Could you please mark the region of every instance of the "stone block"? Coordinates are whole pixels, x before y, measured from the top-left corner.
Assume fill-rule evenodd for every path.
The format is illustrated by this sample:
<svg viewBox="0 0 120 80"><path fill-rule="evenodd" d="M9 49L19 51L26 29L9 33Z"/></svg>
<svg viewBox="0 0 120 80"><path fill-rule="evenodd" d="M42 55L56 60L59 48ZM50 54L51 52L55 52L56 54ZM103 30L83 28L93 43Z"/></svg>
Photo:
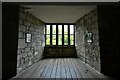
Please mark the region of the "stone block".
<svg viewBox="0 0 120 80"><path fill-rule="evenodd" d="M18 55L23 54L21 53L25 53L25 49L23 48L19 48L18 51Z"/></svg>
<svg viewBox="0 0 120 80"><path fill-rule="evenodd" d="M93 16L92 18L92 22L96 22L98 19L98 17L97 16Z"/></svg>
<svg viewBox="0 0 120 80"><path fill-rule="evenodd" d="M24 20L24 25L26 26L30 26L30 22L28 22Z"/></svg>
<svg viewBox="0 0 120 80"><path fill-rule="evenodd" d="M28 52L28 56L32 56L34 54L31 52L32 51Z"/></svg>
<svg viewBox="0 0 120 80"><path fill-rule="evenodd" d="M32 45L32 41L31 43L27 43L27 47L31 47Z"/></svg>
<svg viewBox="0 0 120 80"><path fill-rule="evenodd" d="M22 12L20 12L20 18L25 19L26 19L26 15Z"/></svg>
<svg viewBox="0 0 120 80"><path fill-rule="evenodd" d="M34 25L32 26L30 26L30 32L33 31L31 32L35 32L35 30Z"/></svg>
<svg viewBox="0 0 120 80"><path fill-rule="evenodd" d="M23 56L20 60L20 63L21 65L24 64L24 60Z"/></svg>
<svg viewBox="0 0 120 80"><path fill-rule="evenodd" d="M31 52L33 55L35 51L34 47L31 47Z"/></svg>
<svg viewBox="0 0 120 80"><path fill-rule="evenodd" d="M28 47L26 48L25 49L25 53L28 53L30 50L30 48Z"/></svg>
<svg viewBox="0 0 120 80"><path fill-rule="evenodd" d="M28 62L29 60L28 56L26 57L25 58L25 62Z"/></svg>
<svg viewBox="0 0 120 80"><path fill-rule="evenodd" d="M32 22L32 17L28 16L26 16L26 21L30 22L31 24Z"/></svg>
<svg viewBox="0 0 120 80"><path fill-rule="evenodd" d="M36 43L33 43L32 46L36 46Z"/></svg>
<svg viewBox="0 0 120 80"><path fill-rule="evenodd" d="M97 21L93 24L95 24L95 27L98 31L98 21Z"/></svg>
<svg viewBox="0 0 120 80"><path fill-rule="evenodd" d="M19 20L19 24L22 25L23 25L23 22L24 20L20 18Z"/></svg>
<svg viewBox="0 0 120 80"><path fill-rule="evenodd" d="M35 52L35 56L39 55L38 54L38 52Z"/></svg>
<svg viewBox="0 0 120 80"><path fill-rule="evenodd" d="M19 48L17 51L17 55L21 54L21 50Z"/></svg>
<svg viewBox="0 0 120 80"><path fill-rule="evenodd" d="M19 34L18 38L21 39L25 39L25 34L26 33L22 32L17 33Z"/></svg>
<svg viewBox="0 0 120 80"><path fill-rule="evenodd" d="M89 24L91 23L91 19L90 17L87 21L88 25Z"/></svg>
<svg viewBox="0 0 120 80"><path fill-rule="evenodd" d="M19 31L24 32L26 31L26 26L22 25L19 25Z"/></svg>
<svg viewBox="0 0 120 80"><path fill-rule="evenodd" d="M85 20L89 19L88 18L88 14L85 14L84 19Z"/></svg>
<svg viewBox="0 0 120 80"><path fill-rule="evenodd" d="M26 26L26 31L27 33L30 29L30 26Z"/></svg>
<svg viewBox="0 0 120 80"><path fill-rule="evenodd" d="M29 61L29 66L32 65L32 61Z"/></svg>
<svg viewBox="0 0 120 80"><path fill-rule="evenodd" d="M20 54L17 56L17 60L20 60L23 56L24 55Z"/></svg>
<svg viewBox="0 0 120 80"><path fill-rule="evenodd" d="M18 48L24 48L28 45L25 43L25 39L18 39Z"/></svg>
<svg viewBox="0 0 120 80"><path fill-rule="evenodd" d="M25 53L23 54L23 58L25 58L29 55L26 53Z"/></svg>
<svg viewBox="0 0 120 80"><path fill-rule="evenodd" d="M17 60L17 68L21 67L20 66L20 62L21 61Z"/></svg>
<svg viewBox="0 0 120 80"><path fill-rule="evenodd" d="M21 67L17 68L17 74L23 69L19 68Z"/></svg>

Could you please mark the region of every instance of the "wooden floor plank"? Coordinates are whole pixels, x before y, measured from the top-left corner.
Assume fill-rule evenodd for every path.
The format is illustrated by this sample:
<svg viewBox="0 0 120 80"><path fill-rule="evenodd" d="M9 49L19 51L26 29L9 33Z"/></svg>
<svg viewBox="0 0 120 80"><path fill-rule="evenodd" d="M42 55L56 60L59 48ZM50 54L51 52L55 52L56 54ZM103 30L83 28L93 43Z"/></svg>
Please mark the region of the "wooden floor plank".
<svg viewBox="0 0 120 80"><path fill-rule="evenodd" d="M45 62L42 67L40 71L39 70L40 78L42 78L44 77L43 74L47 65L49 61L46 59L45 58Z"/></svg>
<svg viewBox="0 0 120 80"><path fill-rule="evenodd" d="M45 77L44 73L46 72L47 63L48 64L50 59L47 59L46 58L45 63L42 68L41 70L40 77L40 78L44 78Z"/></svg>
<svg viewBox="0 0 120 80"><path fill-rule="evenodd" d="M42 72L42 70L46 62L46 60L43 60L43 63L39 65L39 68L37 69L33 78L39 78ZM32 75L31 74L31 76L32 76Z"/></svg>
<svg viewBox="0 0 120 80"><path fill-rule="evenodd" d="M80 65L82 65L78 63L77 60L78 59L74 59L73 61L77 68L79 72L83 78L87 78L86 75L85 71L83 70L82 69Z"/></svg>
<svg viewBox="0 0 120 80"><path fill-rule="evenodd" d="M61 75L60 74L61 69L60 71L61 67L60 69L60 59L61 58L57 59L57 63L56 70L56 78L60 78Z"/></svg>
<svg viewBox="0 0 120 80"><path fill-rule="evenodd" d="M72 78L77 78L75 74L74 70L72 66L69 58L66 59L67 61L70 72Z"/></svg>
<svg viewBox="0 0 120 80"><path fill-rule="evenodd" d="M83 78L77 67L74 62L74 59L73 58L71 59L70 60L72 67L74 70L77 77L77 78ZM81 79L81 80L82 80L83 79Z"/></svg>
<svg viewBox="0 0 120 80"><path fill-rule="evenodd" d="M38 64L32 66L30 69L26 70L26 71L21 78L32 78L34 76L31 76L35 74L33 73L38 70L36 69L38 69L40 64L44 63L42 59Z"/></svg>
<svg viewBox="0 0 120 80"><path fill-rule="evenodd" d="M70 71L67 60L65 57L64 61L65 65L64 63L65 66L65 69L67 78L72 78L70 72Z"/></svg>
<svg viewBox="0 0 120 80"><path fill-rule="evenodd" d="M59 59L60 69L60 79L62 76L62 62L61 64L62 60L61 62L62 58Z"/></svg>
<svg viewBox="0 0 120 80"><path fill-rule="evenodd" d="M93 76L92 76L90 72L89 73L89 69L84 66L86 65L82 65L84 64L80 61L78 60L80 59L75 59L76 65L77 63L78 68L80 71L84 79L85 78L97 78Z"/></svg>
<svg viewBox="0 0 120 80"><path fill-rule="evenodd" d="M84 63L78 58L76 59L78 63L78 64L82 64L78 66L81 67L83 71L81 71L81 73L85 73L86 74L82 74L87 78L108 78L108 77L95 71L94 69L90 68L90 66L89 66Z"/></svg>
<svg viewBox="0 0 120 80"><path fill-rule="evenodd" d="M42 63L39 64L37 69L28 77L31 78L29 77L33 78L39 78L41 69L46 62L47 61L43 60Z"/></svg>
<svg viewBox="0 0 120 80"><path fill-rule="evenodd" d="M56 76L56 69L57 63L57 59L54 59L55 63L54 61L54 65L51 75L50 79L51 78L55 78Z"/></svg>
<svg viewBox="0 0 120 80"><path fill-rule="evenodd" d="M61 60L61 78L67 78L66 75L65 66L65 62L63 57Z"/></svg>
<svg viewBox="0 0 120 80"><path fill-rule="evenodd" d="M72 72L73 73L72 76L73 80L78 80L78 75L77 77L78 73L77 75L75 68L72 64L72 58L70 58L69 61L69 65L71 66Z"/></svg>
<svg viewBox="0 0 120 80"><path fill-rule="evenodd" d="M13 78L52 78L52 80L56 78L62 78L66 79L65 78L69 80L71 79L74 80L74 79L77 80L75 79L79 80L78 79L82 80L82 78L107 78L105 77L104 76L99 74L93 70L89 67L84 64L80 59L76 58L48 58L50 59L45 59L41 60L25 70L25 71L22 72Z"/></svg>
<svg viewBox="0 0 120 80"><path fill-rule="evenodd" d="M46 60L48 61L44 69L44 70L41 75L41 78L46 78L46 75L48 71L48 69L51 63L52 59L48 59L50 60Z"/></svg>
<svg viewBox="0 0 120 80"><path fill-rule="evenodd" d="M48 78L50 78L52 70L53 70L54 64L54 59L51 59L51 60L49 64L51 65L48 66L48 70L45 77Z"/></svg>

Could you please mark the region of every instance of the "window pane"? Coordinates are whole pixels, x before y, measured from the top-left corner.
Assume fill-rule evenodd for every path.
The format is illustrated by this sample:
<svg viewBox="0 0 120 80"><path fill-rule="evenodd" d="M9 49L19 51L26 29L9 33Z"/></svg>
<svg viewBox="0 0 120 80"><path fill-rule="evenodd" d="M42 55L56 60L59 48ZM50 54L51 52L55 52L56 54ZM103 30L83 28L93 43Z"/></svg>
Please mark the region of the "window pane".
<svg viewBox="0 0 120 80"><path fill-rule="evenodd" d="M62 25L58 25L58 34L62 34Z"/></svg>
<svg viewBox="0 0 120 80"><path fill-rule="evenodd" d="M70 45L74 45L74 35L70 35Z"/></svg>
<svg viewBox="0 0 120 80"><path fill-rule="evenodd" d="M46 34L50 34L50 25L46 25Z"/></svg>
<svg viewBox="0 0 120 80"><path fill-rule="evenodd" d="M46 35L46 45L50 45L50 35Z"/></svg>
<svg viewBox="0 0 120 80"><path fill-rule="evenodd" d="M56 34L56 25L52 25L52 34Z"/></svg>
<svg viewBox="0 0 120 80"><path fill-rule="evenodd" d="M74 25L70 25L70 34L74 34Z"/></svg>
<svg viewBox="0 0 120 80"><path fill-rule="evenodd" d="M64 45L68 45L68 35L64 35Z"/></svg>
<svg viewBox="0 0 120 80"><path fill-rule="evenodd" d="M68 34L68 25L64 25L64 34Z"/></svg>
<svg viewBox="0 0 120 80"><path fill-rule="evenodd" d="M58 45L62 45L62 35L58 35Z"/></svg>
<svg viewBox="0 0 120 80"><path fill-rule="evenodd" d="M52 35L52 45L56 45L56 35Z"/></svg>

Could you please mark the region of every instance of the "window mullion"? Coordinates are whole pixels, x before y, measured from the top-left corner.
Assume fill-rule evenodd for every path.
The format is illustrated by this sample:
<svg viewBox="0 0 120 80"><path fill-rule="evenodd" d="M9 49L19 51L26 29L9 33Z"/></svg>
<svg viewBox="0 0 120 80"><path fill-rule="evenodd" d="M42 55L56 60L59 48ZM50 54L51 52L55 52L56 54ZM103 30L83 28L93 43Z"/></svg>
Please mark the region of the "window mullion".
<svg viewBox="0 0 120 80"><path fill-rule="evenodd" d="M64 25L62 25L62 44L64 47Z"/></svg>
<svg viewBox="0 0 120 80"><path fill-rule="evenodd" d="M70 26L68 24L68 45L70 45Z"/></svg>
<svg viewBox="0 0 120 80"><path fill-rule="evenodd" d="M47 26L45 24L45 46L46 44L46 30Z"/></svg>
<svg viewBox="0 0 120 80"><path fill-rule="evenodd" d="M61 25L62 29L62 33L59 33L59 25L61 24L56 24L56 28L56 32L54 31L53 33L53 25L55 25L55 24L49 24L48 28L46 24L45 27L45 45L50 45L50 46L54 45L60 45L62 42L62 46L67 45L65 46L69 45L67 46L74 45L75 45L75 25L73 25L73 29L71 28L71 24L64 24ZM56 44L55 43L55 35L56 37ZM71 33L71 30L73 30L73 33ZM53 42L53 38L54 36L54 40ZM65 41L68 40L68 42ZM73 41L72 43L70 42ZM67 27L65 26L67 25ZM50 25L50 29L49 27ZM67 30L67 34L66 32Z"/></svg>
<svg viewBox="0 0 120 80"><path fill-rule="evenodd" d="M75 24L74 27L74 44L72 45L75 45Z"/></svg>
<svg viewBox="0 0 120 80"><path fill-rule="evenodd" d="M56 25L56 45L58 45L58 25Z"/></svg>
<svg viewBox="0 0 120 80"><path fill-rule="evenodd" d="M52 47L52 25L50 25L50 44Z"/></svg>

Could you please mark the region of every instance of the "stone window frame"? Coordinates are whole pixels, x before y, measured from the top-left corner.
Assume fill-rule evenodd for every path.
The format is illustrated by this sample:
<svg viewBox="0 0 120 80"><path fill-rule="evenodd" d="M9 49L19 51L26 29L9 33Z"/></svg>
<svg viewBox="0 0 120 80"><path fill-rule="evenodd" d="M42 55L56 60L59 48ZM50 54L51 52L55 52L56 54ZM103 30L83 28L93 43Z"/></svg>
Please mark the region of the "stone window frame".
<svg viewBox="0 0 120 80"><path fill-rule="evenodd" d="M45 46L75 46L75 24L73 23L45 23ZM56 45L52 45L52 25L56 25ZM58 34L59 36L58 31L58 25L62 25L62 38L63 36L62 41L62 45L58 45ZM68 45L64 45L64 25L68 25ZM46 33L46 25L50 25L50 35L49 33L50 37L50 45L46 45L46 35L49 35L47 34ZM74 35L74 39L73 42L74 40L73 45L70 45L70 35ZM73 25L74 27L74 33L72 34L70 34L70 25Z"/></svg>

